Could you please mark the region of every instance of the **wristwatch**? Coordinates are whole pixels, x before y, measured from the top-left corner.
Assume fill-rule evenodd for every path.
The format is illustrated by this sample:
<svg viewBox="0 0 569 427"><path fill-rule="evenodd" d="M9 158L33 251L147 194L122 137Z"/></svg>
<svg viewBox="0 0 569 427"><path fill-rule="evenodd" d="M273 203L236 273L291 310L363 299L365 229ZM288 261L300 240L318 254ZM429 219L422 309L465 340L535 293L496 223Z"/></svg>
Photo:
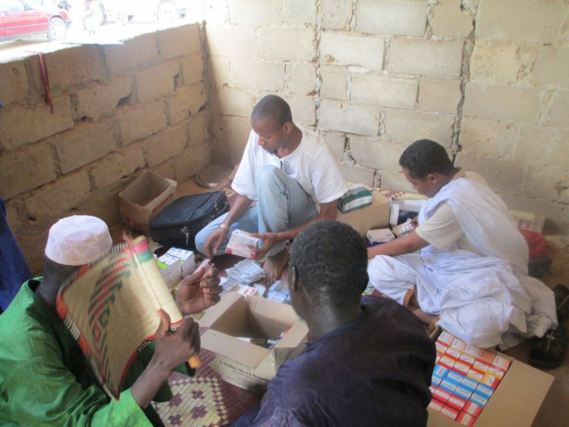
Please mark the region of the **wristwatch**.
<svg viewBox="0 0 569 427"><path fill-rule="evenodd" d="M224 223L220 224L219 228L221 228L227 230L228 230L229 227Z"/></svg>

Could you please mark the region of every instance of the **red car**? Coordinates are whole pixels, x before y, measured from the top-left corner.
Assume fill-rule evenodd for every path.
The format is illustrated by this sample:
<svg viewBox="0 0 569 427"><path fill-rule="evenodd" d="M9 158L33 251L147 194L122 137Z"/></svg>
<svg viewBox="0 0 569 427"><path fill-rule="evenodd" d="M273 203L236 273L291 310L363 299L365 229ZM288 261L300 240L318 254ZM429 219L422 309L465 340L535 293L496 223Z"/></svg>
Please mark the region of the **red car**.
<svg viewBox="0 0 569 427"><path fill-rule="evenodd" d="M70 21L69 17L66 11L56 8L45 8L33 7L29 2L18 0L0 0L0 40L7 40L35 34L47 35L48 39L53 40L60 40L65 38Z"/></svg>

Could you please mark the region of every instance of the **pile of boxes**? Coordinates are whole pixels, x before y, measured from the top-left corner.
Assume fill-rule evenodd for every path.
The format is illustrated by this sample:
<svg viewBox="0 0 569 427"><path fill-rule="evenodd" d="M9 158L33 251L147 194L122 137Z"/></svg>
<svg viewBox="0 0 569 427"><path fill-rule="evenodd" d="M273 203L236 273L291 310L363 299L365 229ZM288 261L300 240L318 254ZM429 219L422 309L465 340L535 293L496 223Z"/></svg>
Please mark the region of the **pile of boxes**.
<svg viewBox="0 0 569 427"><path fill-rule="evenodd" d="M436 345L437 352L436 365L433 373L431 389L432 397L430 408L447 416L465 426L473 426L497 388L511 364L510 360L493 351L486 350L470 345L448 333L444 331L437 340Z"/></svg>

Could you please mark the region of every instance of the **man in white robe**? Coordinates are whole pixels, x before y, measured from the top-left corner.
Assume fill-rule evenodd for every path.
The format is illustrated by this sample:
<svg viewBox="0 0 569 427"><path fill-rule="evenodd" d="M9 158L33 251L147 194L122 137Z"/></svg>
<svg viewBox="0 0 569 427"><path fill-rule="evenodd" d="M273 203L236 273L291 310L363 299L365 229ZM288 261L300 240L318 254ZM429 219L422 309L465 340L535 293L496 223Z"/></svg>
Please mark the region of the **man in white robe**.
<svg viewBox="0 0 569 427"><path fill-rule="evenodd" d="M454 167L443 147L430 139L413 142L401 155L400 164L406 177L416 190L429 198L419 214L417 228L408 234L391 242L370 248L368 252L370 281L378 291L413 309L414 313L426 323L433 319L441 327L469 343L486 348L498 345L507 348L517 343L522 337L541 336L549 329L556 326L557 322L553 292L541 282L528 276L527 267L529 256L527 243L517 228L503 200L489 188L481 177Z"/></svg>

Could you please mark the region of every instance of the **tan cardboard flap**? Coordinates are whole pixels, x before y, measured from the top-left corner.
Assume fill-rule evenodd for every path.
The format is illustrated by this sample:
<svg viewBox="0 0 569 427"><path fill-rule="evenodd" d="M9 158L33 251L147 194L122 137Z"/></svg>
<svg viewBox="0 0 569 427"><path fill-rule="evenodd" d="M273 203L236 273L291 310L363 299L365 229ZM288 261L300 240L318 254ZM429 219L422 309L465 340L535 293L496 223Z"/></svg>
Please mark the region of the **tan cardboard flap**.
<svg viewBox="0 0 569 427"><path fill-rule="evenodd" d="M534 419L553 381L554 377L529 366L518 361L514 360L510 368L477 421L477 426L531 426Z"/></svg>
<svg viewBox="0 0 569 427"><path fill-rule="evenodd" d="M210 329L201 335L201 347L215 353L232 359L248 367L253 368L257 367L261 361L267 357L269 350L261 347L238 339L226 334Z"/></svg>
<svg viewBox="0 0 569 427"><path fill-rule="evenodd" d="M223 294L219 302L206 310L203 316L199 321L201 327L205 327L209 328L214 323L233 305L243 296L233 292L228 292L230 293Z"/></svg>
<svg viewBox="0 0 569 427"><path fill-rule="evenodd" d="M275 348L284 348L297 347L299 343L306 337L308 333L308 329L306 323L303 321L296 323L286 332L281 340L276 344Z"/></svg>
<svg viewBox="0 0 569 427"><path fill-rule="evenodd" d="M249 306L250 312L258 325L266 336L275 339L279 338L281 333L295 323L299 321L299 318L290 306L265 299L261 297L250 296L245 298Z"/></svg>

